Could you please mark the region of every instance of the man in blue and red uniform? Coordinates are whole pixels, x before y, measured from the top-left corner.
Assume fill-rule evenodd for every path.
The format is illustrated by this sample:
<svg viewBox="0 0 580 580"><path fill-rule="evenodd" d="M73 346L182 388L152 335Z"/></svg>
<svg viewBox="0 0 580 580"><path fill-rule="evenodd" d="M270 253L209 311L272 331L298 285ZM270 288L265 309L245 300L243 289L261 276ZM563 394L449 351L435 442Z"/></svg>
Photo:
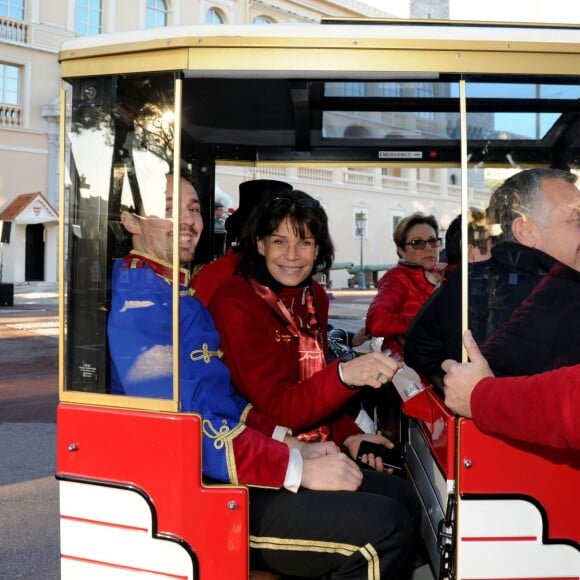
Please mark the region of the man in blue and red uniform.
<svg viewBox="0 0 580 580"><path fill-rule="evenodd" d="M403 580L411 575L418 534L420 511L415 494L403 479L370 470L364 472L333 443L304 443L291 436L289 430L260 414L233 389L227 367L222 362L218 334L209 313L190 289L189 270L180 270L180 403L182 411L201 414L203 427L203 470L205 478L250 486L250 554L252 567L298 577L317 577L325 575L333 579L384 579ZM170 218L146 216L142 207L135 212L122 211L121 221L132 238L133 251L114 265L112 302L108 325L112 373L112 391L132 396L170 398L172 393L172 262L173 230ZM178 247L182 266L191 263L203 227L198 196L192 184L182 178L180 183ZM171 216L173 201L173 176L167 175L165 213ZM392 372L383 356L385 367L380 369L386 374Z"/></svg>

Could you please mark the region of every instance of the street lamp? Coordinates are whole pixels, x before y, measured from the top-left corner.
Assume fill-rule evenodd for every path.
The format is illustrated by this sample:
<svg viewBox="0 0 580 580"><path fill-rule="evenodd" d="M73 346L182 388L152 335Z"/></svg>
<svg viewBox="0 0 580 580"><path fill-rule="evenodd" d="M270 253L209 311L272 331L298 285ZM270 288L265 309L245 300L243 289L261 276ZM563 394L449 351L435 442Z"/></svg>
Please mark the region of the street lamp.
<svg viewBox="0 0 580 580"><path fill-rule="evenodd" d="M360 266L358 274L358 281L359 289L366 289L366 281L365 274L363 268L363 239L367 217L365 212L361 210L361 211L356 212L355 217L356 234L360 239Z"/></svg>

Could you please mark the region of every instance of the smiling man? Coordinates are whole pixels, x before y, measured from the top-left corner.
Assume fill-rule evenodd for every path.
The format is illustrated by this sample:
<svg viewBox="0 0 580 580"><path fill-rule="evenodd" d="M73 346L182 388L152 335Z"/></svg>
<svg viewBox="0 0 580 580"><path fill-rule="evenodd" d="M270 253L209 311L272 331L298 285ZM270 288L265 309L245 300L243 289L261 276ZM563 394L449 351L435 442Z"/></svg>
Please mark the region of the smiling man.
<svg viewBox="0 0 580 580"><path fill-rule="evenodd" d="M511 177L495 191L490 200L490 221L499 224L502 230L501 241L493 247L489 291L488 337L480 348L497 376L529 375L580 362L580 335L577 331L580 319L580 192L575 184L578 177L564 170L536 168L522 171Z"/></svg>
<svg viewBox="0 0 580 580"><path fill-rule="evenodd" d="M165 197L165 212L164 216L146 215L142 206L137 213L127 210L121 212L121 221L126 230L132 235L133 249L138 252L143 251L164 262L171 267L172 259L173 239L172 214L173 210L174 178L173 174L167 174ZM192 184L185 179L181 179L180 186L179 235L179 253L181 266L187 267L192 262L195 250L203 229L199 199L196 191Z"/></svg>

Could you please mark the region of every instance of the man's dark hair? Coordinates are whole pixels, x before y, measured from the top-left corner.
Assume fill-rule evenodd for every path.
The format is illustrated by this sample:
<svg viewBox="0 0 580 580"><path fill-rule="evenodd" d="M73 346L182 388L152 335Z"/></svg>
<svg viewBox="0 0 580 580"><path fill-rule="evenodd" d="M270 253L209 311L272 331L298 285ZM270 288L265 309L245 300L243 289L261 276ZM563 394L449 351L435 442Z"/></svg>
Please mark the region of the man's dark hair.
<svg viewBox="0 0 580 580"><path fill-rule="evenodd" d="M449 225L445 235L445 243L446 259L448 264L453 264L460 263L461 259L461 215L458 215L453 219Z"/></svg>

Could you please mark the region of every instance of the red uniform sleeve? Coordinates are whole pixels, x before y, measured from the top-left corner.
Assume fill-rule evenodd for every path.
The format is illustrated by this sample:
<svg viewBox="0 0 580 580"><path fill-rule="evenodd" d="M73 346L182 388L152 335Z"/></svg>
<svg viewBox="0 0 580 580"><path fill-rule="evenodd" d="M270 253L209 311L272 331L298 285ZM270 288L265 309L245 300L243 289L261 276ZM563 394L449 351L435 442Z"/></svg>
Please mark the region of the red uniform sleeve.
<svg viewBox="0 0 580 580"><path fill-rule="evenodd" d="M580 407L580 364L570 367L565 367L528 377L487 378L480 381L472 393L471 400L472 413L477 426L485 433L557 448L567 448L580 449L580 423L577 418Z"/></svg>
<svg viewBox="0 0 580 580"><path fill-rule="evenodd" d="M232 443L235 463L228 461L229 468L237 470L235 474L230 474L230 480L234 483L264 487L282 488L284 483L290 455L290 449L286 444L267 437L250 428L246 428L234 438Z"/></svg>
<svg viewBox="0 0 580 580"><path fill-rule="evenodd" d="M271 437L278 423L270 417L266 416L252 407L250 408L245 421L246 425L270 437Z"/></svg>
<svg viewBox="0 0 580 580"><path fill-rule="evenodd" d="M338 362L334 362L305 381L299 382L297 344L284 324L278 320L265 303L241 276L237 276L221 287L210 304L210 309L221 337L221 347L224 352L224 361L229 367L232 377L232 383L241 394L251 402L258 411L298 433L319 425L333 413L340 409L356 392L345 388L339 379L337 369ZM351 419L356 431L361 432Z"/></svg>

